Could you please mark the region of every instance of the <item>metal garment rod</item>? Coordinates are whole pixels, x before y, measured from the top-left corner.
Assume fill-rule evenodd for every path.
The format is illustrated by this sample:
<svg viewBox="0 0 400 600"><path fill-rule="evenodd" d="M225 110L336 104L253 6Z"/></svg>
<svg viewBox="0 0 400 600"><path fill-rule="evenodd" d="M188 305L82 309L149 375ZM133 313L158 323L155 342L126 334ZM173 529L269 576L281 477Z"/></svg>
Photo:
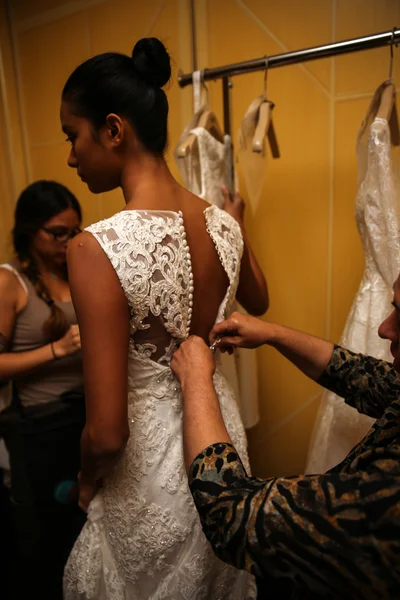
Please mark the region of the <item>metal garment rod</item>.
<svg viewBox="0 0 400 600"><path fill-rule="evenodd" d="M223 96L224 131L225 135L224 141L225 147L226 169L226 179L225 184L231 193L234 191L234 186L233 147L231 137L231 105L230 98L232 85L228 76L222 78Z"/></svg>
<svg viewBox="0 0 400 600"><path fill-rule="evenodd" d="M223 103L224 125L224 133L230 135L231 135L231 125L230 127L231 115L230 90L232 86L231 81L230 83L229 77L225 76L223 79Z"/></svg>
<svg viewBox="0 0 400 600"><path fill-rule="evenodd" d="M271 56L268 57L268 69L276 68L288 65L360 51L371 49L393 44L397 45L400 41L400 29L394 29L396 30L379 33L372 35L315 47ZM265 56L261 58L204 70L203 75L203 81L213 80L234 75L238 75L261 70L265 70L266 65ZM182 87L192 84L192 73L187 74L182 74L178 76L179 85Z"/></svg>

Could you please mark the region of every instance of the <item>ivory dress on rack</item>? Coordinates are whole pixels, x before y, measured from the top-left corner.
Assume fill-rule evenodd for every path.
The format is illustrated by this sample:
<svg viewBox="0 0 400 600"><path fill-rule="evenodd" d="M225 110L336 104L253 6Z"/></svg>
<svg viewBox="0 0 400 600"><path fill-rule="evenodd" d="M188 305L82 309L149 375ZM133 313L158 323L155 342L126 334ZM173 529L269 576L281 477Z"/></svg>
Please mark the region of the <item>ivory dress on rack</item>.
<svg viewBox="0 0 400 600"><path fill-rule="evenodd" d="M365 270L342 335L340 344L353 351L371 355L377 358L392 361L388 340L380 339L377 332L379 325L390 312L393 293L392 286L400 271L400 252L398 214L400 198L399 193L399 165L397 151L392 148L390 129L387 119L376 117L385 90L392 83L386 80L376 91L358 135L357 150L359 177L359 187L356 202L356 220L365 256ZM311 473L323 473L344 459L350 450L363 438L375 421L371 418L361 414L346 404L343 399L330 392L324 392L318 414L310 447L306 472Z"/></svg>
<svg viewBox="0 0 400 600"><path fill-rule="evenodd" d="M185 187L211 204L219 207L223 207L224 199L221 189L222 185L226 185L230 164L229 156L231 141L229 136L225 136L224 143L219 141L208 131L204 128L191 126L197 121L195 116L184 131L175 151L175 158L184 183ZM253 427L258 421L258 381L256 355L255 351L237 349L232 355L218 353L222 371L232 388L237 399L243 423L246 429ZM189 133L195 135L197 143L193 145L193 151L184 157L180 157L177 151L183 141Z"/></svg>

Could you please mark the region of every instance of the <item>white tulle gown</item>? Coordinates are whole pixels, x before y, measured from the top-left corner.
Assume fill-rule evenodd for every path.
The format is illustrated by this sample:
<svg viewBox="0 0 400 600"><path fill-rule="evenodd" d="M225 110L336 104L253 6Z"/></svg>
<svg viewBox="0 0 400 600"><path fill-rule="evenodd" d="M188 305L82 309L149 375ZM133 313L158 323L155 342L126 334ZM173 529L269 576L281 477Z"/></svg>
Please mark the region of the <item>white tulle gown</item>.
<svg viewBox="0 0 400 600"><path fill-rule="evenodd" d="M377 332L380 324L390 312L393 295L393 284L400 271L400 250L398 213L400 201L398 179L398 156L393 152L396 160L392 161L392 150L389 126L386 120L373 117L373 111L379 103L381 95L387 83L385 82L377 90L358 136L357 151L359 170L359 187L356 202L356 220L365 255L365 270L356 296L350 311L340 343L351 350L371 355L377 358L392 361L388 340L380 339ZM348 453L367 433L375 421L345 404L344 400L331 392L324 391L309 451L308 463L306 469L307 473L323 473L343 460Z"/></svg>
<svg viewBox="0 0 400 600"><path fill-rule="evenodd" d="M128 407L130 437L123 457L89 507L88 520L73 549L65 569L64 584L65 600L241 600L254 597L253 576L227 565L217 559L204 535L188 486L183 460L182 439L182 402L180 388L169 367L171 357L178 344L189 337L192 307L193 281L190 252L186 241L185 225L181 214L167 211L123 211L88 228L98 241L114 267L131 308L131 336L128 371ZM230 283L216 318L222 319L228 314L236 293L243 242L238 224L223 211L213 206L204 211L205 226L214 243ZM227 428L244 462L248 465L245 434L235 399L218 367L214 381Z"/></svg>

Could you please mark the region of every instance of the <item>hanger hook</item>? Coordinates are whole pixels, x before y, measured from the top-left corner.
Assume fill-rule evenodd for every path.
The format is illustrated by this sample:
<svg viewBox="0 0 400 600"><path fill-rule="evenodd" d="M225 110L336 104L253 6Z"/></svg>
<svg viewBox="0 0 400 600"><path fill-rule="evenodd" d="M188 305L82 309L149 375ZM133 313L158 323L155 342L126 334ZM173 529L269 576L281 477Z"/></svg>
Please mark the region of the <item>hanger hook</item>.
<svg viewBox="0 0 400 600"><path fill-rule="evenodd" d="M267 97L267 81L268 71L269 59L267 55L264 58L265 63L264 80L264 94L265 100Z"/></svg>
<svg viewBox="0 0 400 600"><path fill-rule="evenodd" d="M395 33L398 27L394 26L392 31L392 35L390 43L390 62L389 75L389 79L392 79L393 69L393 63L394 59L393 46L397 46L398 45L395 41Z"/></svg>

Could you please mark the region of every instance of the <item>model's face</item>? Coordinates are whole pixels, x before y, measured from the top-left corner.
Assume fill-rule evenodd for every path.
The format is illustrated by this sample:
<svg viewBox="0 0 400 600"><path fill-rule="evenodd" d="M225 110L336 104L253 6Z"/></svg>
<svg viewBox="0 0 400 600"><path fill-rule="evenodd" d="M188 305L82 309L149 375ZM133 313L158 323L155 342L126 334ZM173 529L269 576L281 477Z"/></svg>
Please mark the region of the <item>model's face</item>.
<svg viewBox="0 0 400 600"><path fill-rule="evenodd" d="M67 140L72 144L68 160L68 165L77 170L77 174L93 193L100 193L112 190L120 185L121 167L120 158L116 152L107 124L100 128L99 132L94 132L88 119L76 116L72 111L69 102L62 101L60 115L63 132L67 135Z"/></svg>

